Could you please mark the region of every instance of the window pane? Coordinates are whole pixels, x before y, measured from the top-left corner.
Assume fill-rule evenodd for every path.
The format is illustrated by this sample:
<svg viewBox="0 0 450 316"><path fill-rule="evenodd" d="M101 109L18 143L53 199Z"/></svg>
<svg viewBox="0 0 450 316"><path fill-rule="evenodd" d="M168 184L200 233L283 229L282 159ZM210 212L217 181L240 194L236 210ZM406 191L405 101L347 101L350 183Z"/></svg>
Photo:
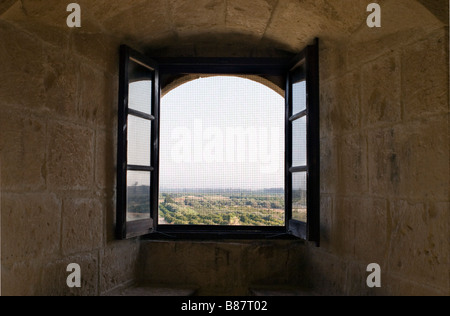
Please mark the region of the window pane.
<svg viewBox="0 0 450 316"><path fill-rule="evenodd" d="M128 117L128 165L151 166L151 156L150 152L151 142L151 121L130 115Z"/></svg>
<svg viewBox="0 0 450 316"><path fill-rule="evenodd" d="M218 76L191 81L169 92L161 101L161 139L159 224L195 225L256 226L281 227L285 225L284 196L284 157L285 103L284 98L266 86L251 80L234 77L222 77Z"/></svg>
<svg viewBox="0 0 450 316"><path fill-rule="evenodd" d="M129 80L128 105L129 108L135 110L148 114L153 114L151 113L152 103L152 80L154 71L132 60L130 60L128 72Z"/></svg>
<svg viewBox="0 0 450 316"><path fill-rule="evenodd" d="M293 92L292 90L293 96L293 115L297 114L305 110L306 110L306 81L304 81L293 84Z"/></svg>
<svg viewBox="0 0 450 316"><path fill-rule="evenodd" d="M292 196L292 218L299 221L306 222L307 220L307 172L302 172L300 173L294 173L292 179L292 189L293 187Z"/></svg>
<svg viewBox="0 0 450 316"><path fill-rule="evenodd" d="M293 167L299 167L307 165L307 131L306 116L296 120L292 123L293 127L292 133L293 141L292 148L293 160Z"/></svg>
<svg viewBox="0 0 450 316"><path fill-rule="evenodd" d="M128 105L130 109L136 110L147 114L151 114L152 90L152 80L147 80L145 81L140 81L129 84L129 103Z"/></svg>
<svg viewBox="0 0 450 316"><path fill-rule="evenodd" d="M150 172L144 172L128 171L127 176L127 222L146 219L150 219Z"/></svg>

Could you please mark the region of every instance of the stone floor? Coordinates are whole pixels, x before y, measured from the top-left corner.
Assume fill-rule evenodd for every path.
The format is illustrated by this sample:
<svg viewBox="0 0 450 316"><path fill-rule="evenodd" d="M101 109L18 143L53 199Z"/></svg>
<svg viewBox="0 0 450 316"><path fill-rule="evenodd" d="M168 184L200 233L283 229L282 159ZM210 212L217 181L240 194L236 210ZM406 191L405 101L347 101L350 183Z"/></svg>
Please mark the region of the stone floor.
<svg viewBox="0 0 450 316"><path fill-rule="evenodd" d="M316 296L316 294L309 290L291 288L291 289L285 288L287 289L280 289L260 288L256 288L254 289L250 289L250 292L252 296L273 297L282 297L303 296Z"/></svg>
<svg viewBox="0 0 450 316"><path fill-rule="evenodd" d="M140 296L144 297L149 296L196 296L198 289L195 287L182 287L162 285L163 286L153 285L143 285L141 286L134 286L114 291L108 294L108 296L134 296L138 297ZM280 297L301 296L315 296L316 294L309 290L297 288L285 287L281 288L277 287L257 287L249 289L249 295L252 296L275 297L280 296Z"/></svg>
<svg viewBox="0 0 450 316"><path fill-rule="evenodd" d="M149 286L146 285L142 286L133 286L128 288L117 290L108 294L108 296L134 296L138 297L155 296L155 297L160 296L193 296L197 293L197 289L193 287L184 287L162 286Z"/></svg>

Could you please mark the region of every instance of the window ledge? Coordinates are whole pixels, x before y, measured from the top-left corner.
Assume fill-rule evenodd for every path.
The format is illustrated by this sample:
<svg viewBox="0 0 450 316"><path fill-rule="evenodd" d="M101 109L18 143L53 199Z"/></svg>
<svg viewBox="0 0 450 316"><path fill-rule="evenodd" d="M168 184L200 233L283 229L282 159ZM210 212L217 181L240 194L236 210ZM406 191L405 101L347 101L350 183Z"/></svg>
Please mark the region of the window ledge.
<svg viewBox="0 0 450 316"><path fill-rule="evenodd" d="M197 232L185 231L181 231L173 232L165 231L163 232L155 232L141 238L144 240L165 240L172 241L176 240L185 241L205 241L212 240L210 241L227 240L240 240L244 241L249 240L262 240L266 241L271 240L289 240L304 241L299 238L285 232L241 232L219 231L201 231Z"/></svg>

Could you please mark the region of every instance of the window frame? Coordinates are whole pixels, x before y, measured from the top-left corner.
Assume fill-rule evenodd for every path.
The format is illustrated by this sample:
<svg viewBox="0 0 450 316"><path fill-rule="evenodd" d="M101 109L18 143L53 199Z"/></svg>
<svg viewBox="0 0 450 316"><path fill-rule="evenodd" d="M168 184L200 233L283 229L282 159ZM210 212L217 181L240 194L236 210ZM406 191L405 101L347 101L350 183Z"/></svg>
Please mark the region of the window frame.
<svg viewBox="0 0 450 316"><path fill-rule="evenodd" d="M117 153L117 179L116 202L116 235L118 239L128 239L152 233L154 230L153 212L151 210L157 207L157 202L159 179L159 103L160 97L158 64L154 61L122 44L120 48L119 89L118 124ZM131 222L127 221L127 175L128 171L139 171L150 172L150 213L149 219L139 220ZM130 115L151 121L151 141L150 166L140 166L128 164L128 150L127 146L128 138L128 116ZM147 114L128 108L130 78L129 77L129 67L130 61L149 69L152 73L152 98L150 106L151 114Z"/></svg>
<svg viewBox="0 0 450 316"><path fill-rule="evenodd" d="M286 81L286 135L285 139L286 143L285 191L286 196L285 200L286 206L286 220L289 232L294 235L302 239L313 242L318 246L320 245L320 92L318 39L316 39L314 45L307 46L305 50L295 58L291 65ZM292 174L303 172L307 172L307 223L296 220L292 218ZM293 166L292 157L293 140L292 129L292 123L302 117L306 117L307 141L307 161L306 166ZM292 87L295 82L292 73L300 68L300 80L296 82L306 81L306 109L298 113L293 113L293 91Z"/></svg>
<svg viewBox="0 0 450 316"><path fill-rule="evenodd" d="M137 222L131 224L126 222L126 183L124 177L126 163L126 129L118 128L118 138L117 225L117 238L124 239L140 236L153 239L182 238L194 239L198 238L202 239L229 238L234 239L271 238L299 238L319 243L319 236L318 215L320 211L318 178L319 172L318 158L320 154L320 148L318 118L319 113L318 60L318 39L313 45L309 46L301 53L294 58L162 58L154 60L136 52L126 46L121 46L121 57L119 99L119 127L124 125L123 118L126 113L128 70L126 65L131 58L139 60L155 69L155 80L153 80L154 100L152 106L156 124L152 124L152 164L153 168L151 180L151 227L147 227L149 223ZM285 226L276 227L220 226L192 225L158 225L159 199L159 110L161 91L165 84L164 78L189 75L232 75L239 76L254 75L264 77L279 77L286 85L285 95L286 103L286 137L292 136L288 127L289 118L287 117L292 101L290 71L300 65L304 70L306 79L312 81L307 86L308 135L307 139L308 155L308 220L306 224L292 219L292 193L287 191L292 189L292 181L288 155L292 150L292 142L286 141L286 160L285 181ZM312 126L316 127L312 130L308 130Z"/></svg>

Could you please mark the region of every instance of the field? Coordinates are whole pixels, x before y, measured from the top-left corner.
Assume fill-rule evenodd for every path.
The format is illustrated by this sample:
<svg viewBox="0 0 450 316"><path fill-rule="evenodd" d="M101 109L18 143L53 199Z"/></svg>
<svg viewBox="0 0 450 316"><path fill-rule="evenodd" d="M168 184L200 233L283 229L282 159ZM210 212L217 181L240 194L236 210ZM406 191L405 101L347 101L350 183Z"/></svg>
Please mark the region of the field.
<svg viewBox="0 0 450 316"><path fill-rule="evenodd" d="M206 192L164 192L160 194L159 203L159 225L192 225L235 226L269 226L276 227L285 225L285 198L282 190L265 190L260 192L252 191ZM148 189L142 188L130 188L128 192L128 220L138 220L149 216L149 200ZM293 213L293 218L304 221L306 220L305 194L294 194Z"/></svg>
<svg viewBox="0 0 450 316"><path fill-rule="evenodd" d="M227 193L214 194L210 193L179 193L177 194L163 194L159 204L160 218L160 224L188 225L210 225L253 226L284 226L284 195L280 194L273 194L243 193L239 194Z"/></svg>

